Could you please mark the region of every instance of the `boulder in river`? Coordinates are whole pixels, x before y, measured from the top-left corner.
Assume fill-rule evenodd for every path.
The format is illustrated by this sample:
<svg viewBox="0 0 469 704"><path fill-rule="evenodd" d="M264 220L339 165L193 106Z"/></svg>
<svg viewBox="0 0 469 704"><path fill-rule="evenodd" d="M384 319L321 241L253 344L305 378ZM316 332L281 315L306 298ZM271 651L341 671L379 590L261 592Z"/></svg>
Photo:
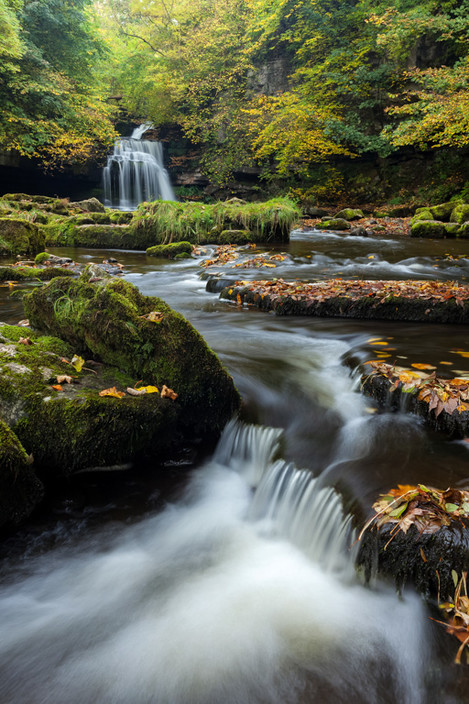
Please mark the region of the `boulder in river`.
<svg viewBox="0 0 469 704"><path fill-rule="evenodd" d="M158 298L144 296L130 283L87 268L79 279L57 278L24 297L25 310L32 326L43 333L60 339L65 349L44 349L45 359L41 357L32 371L24 371L24 380L32 380L41 387L26 394L28 412L14 420L14 427L28 450L43 464L52 463L66 472L89 466L126 462L140 454L157 457L173 448L217 436L239 405L239 398L231 378L196 330L179 314ZM101 373L78 373L78 383L48 382L66 374L75 377L74 369L59 359L71 360L74 354L104 365ZM13 345L10 361L30 369L27 359L42 348L38 345ZM174 390L177 400L154 393L140 395L125 392L135 386ZM45 451L45 426L55 435L62 424L67 427L58 444L51 436ZM114 387L125 395L121 398L99 396L100 390ZM83 368L98 369L87 362ZM19 384L16 376L12 384Z"/></svg>
<svg viewBox="0 0 469 704"><path fill-rule="evenodd" d="M356 220L364 218L364 214L362 210L358 209L349 208L345 208L338 212L334 217L337 218L341 218L350 221Z"/></svg>
<svg viewBox="0 0 469 704"><path fill-rule="evenodd" d="M37 477L32 467L32 457L28 457L18 438L5 422L0 419L0 526L7 525L16 525L29 516L32 511L41 500L44 492L42 483Z"/></svg>
<svg viewBox="0 0 469 704"><path fill-rule="evenodd" d="M0 255L35 254L43 250L45 245L45 238L43 233L36 224L22 219L7 217L2 217L0 220Z"/></svg>

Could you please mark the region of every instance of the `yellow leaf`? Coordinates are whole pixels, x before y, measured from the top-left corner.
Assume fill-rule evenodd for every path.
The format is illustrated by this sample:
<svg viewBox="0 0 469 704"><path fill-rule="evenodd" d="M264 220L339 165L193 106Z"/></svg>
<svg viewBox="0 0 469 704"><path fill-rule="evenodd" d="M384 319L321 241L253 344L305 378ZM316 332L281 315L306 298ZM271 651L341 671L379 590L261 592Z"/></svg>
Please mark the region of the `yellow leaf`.
<svg viewBox="0 0 469 704"><path fill-rule="evenodd" d="M388 342L384 341L375 341L370 344L377 346L378 345L383 346L387 346L388 344Z"/></svg>
<svg viewBox="0 0 469 704"><path fill-rule="evenodd" d="M142 391L145 393L159 393L159 389L156 386L150 385L146 386L140 387L136 387L136 390L140 392Z"/></svg>
<svg viewBox="0 0 469 704"><path fill-rule="evenodd" d="M150 322L159 323L163 320L163 316L164 317L162 313L157 311L153 311L141 316L140 317L145 319L149 321Z"/></svg>
<svg viewBox="0 0 469 704"><path fill-rule="evenodd" d="M85 363L85 360L81 357L75 354L72 358L71 363L74 368L79 372L81 371Z"/></svg>
<svg viewBox="0 0 469 704"><path fill-rule="evenodd" d="M411 364L411 366L417 369L422 370L432 370L436 369L436 367L430 364L422 363L415 363Z"/></svg>
<svg viewBox="0 0 469 704"><path fill-rule="evenodd" d="M112 387L107 389L106 389L99 392L99 396L102 397L109 396L117 398L121 398L125 396L125 392L123 392L117 391L116 387Z"/></svg>

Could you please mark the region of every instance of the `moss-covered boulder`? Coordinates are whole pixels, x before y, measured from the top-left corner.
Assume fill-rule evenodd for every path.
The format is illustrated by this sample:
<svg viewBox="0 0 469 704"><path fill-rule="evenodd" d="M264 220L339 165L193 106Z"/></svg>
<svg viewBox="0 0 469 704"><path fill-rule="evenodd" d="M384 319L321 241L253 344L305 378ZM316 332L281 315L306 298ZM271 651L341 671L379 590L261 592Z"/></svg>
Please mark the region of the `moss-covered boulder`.
<svg viewBox="0 0 469 704"><path fill-rule="evenodd" d="M465 223L463 222L469 221L469 204L465 204L459 203L461 204L456 205L452 211L450 218L450 222L456 222L460 224Z"/></svg>
<svg viewBox="0 0 469 704"><path fill-rule="evenodd" d="M192 253L192 245L188 242L183 241L181 242L176 242L165 245L157 245L146 250L146 254L149 256L156 257L173 259L182 254L187 254L189 257Z"/></svg>
<svg viewBox="0 0 469 704"><path fill-rule="evenodd" d="M251 233L247 230L223 230L220 234L218 240L219 244L229 244L240 245L247 244L252 242L252 237Z"/></svg>
<svg viewBox="0 0 469 704"><path fill-rule="evenodd" d="M356 220L364 218L364 214L362 210L358 209L346 208L338 212L334 217L350 221Z"/></svg>
<svg viewBox="0 0 469 704"><path fill-rule="evenodd" d="M453 201L432 206L429 210L434 220L446 222L450 220L451 215L456 205L457 204Z"/></svg>
<svg viewBox="0 0 469 704"><path fill-rule="evenodd" d="M194 328L179 314L173 311L162 299L144 296L127 281L103 277L98 283L89 283L90 274L86 270L78 280L59 278L23 297L25 310L32 326L67 341L75 351L116 367L136 381L140 380L161 388L165 385L177 392L178 423L186 439L194 439L206 434L217 435L238 406L239 398L231 379L217 358Z"/></svg>
<svg viewBox="0 0 469 704"><path fill-rule="evenodd" d="M316 225L316 229L324 230L339 231L343 231L350 230L351 226L350 222L344 219L340 218L330 218L332 219L325 220L321 222Z"/></svg>
<svg viewBox="0 0 469 704"><path fill-rule="evenodd" d="M417 220L412 224L410 233L412 237L441 238L448 236L448 233L445 226L445 223L438 222L433 220Z"/></svg>
<svg viewBox="0 0 469 704"><path fill-rule="evenodd" d="M446 234L449 237L457 237L461 235L461 227L458 223L448 222L444 223Z"/></svg>
<svg viewBox="0 0 469 704"><path fill-rule="evenodd" d="M22 281L33 280L48 281L58 276L75 276L77 272L72 269L66 269L59 267L46 267L20 266L17 265L13 266L0 266L0 281Z"/></svg>
<svg viewBox="0 0 469 704"><path fill-rule="evenodd" d="M430 208L424 207L426 208L418 208L415 213L411 220L411 224L421 221L431 221L436 220L431 211Z"/></svg>
<svg viewBox="0 0 469 704"><path fill-rule="evenodd" d="M105 213L106 211L105 207L97 198L94 197L84 200L71 203L72 206L80 209L86 212L95 213Z"/></svg>
<svg viewBox="0 0 469 704"><path fill-rule="evenodd" d="M35 254L44 249L45 243L45 239L44 235L37 225L20 219L6 218L0 218L0 254L6 255L27 254Z"/></svg>
<svg viewBox="0 0 469 704"><path fill-rule="evenodd" d="M0 526L19 523L30 515L32 511L41 500L43 496L43 486L31 466L32 458L27 455L19 440L12 430L0 419Z"/></svg>

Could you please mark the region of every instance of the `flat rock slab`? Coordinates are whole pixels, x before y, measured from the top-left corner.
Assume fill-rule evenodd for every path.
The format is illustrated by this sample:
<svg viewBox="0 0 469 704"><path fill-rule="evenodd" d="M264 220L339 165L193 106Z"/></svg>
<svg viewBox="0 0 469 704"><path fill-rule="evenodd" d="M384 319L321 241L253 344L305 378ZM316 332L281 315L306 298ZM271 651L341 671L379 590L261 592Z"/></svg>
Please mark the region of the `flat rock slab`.
<svg viewBox="0 0 469 704"><path fill-rule="evenodd" d="M289 282L280 279L272 281L236 281L233 285L225 287L220 294L220 298L255 306L262 310L271 311L278 315L292 315L365 319L375 319L418 322L465 324L469 322L469 286L449 283L413 281L351 281L336 279L313 283L297 282Z"/></svg>

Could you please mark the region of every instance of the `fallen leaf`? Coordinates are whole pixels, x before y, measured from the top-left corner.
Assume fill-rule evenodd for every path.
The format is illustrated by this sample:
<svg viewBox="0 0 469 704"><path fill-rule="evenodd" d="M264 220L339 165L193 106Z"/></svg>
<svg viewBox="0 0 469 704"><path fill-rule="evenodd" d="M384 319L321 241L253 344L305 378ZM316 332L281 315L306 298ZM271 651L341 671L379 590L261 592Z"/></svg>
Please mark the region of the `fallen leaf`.
<svg viewBox="0 0 469 704"><path fill-rule="evenodd" d="M159 323L163 320L164 316L163 313L156 311L152 311L139 317L146 319L150 322Z"/></svg>
<svg viewBox="0 0 469 704"><path fill-rule="evenodd" d="M72 377L68 375L57 375L56 379L57 379L58 384L61 384L65 382L69 384L71 384L73 381L73 377Z"/></svg>
<svg viewBox="0 0 469 704"><path fill-rule="evenodd" d="M117 398L121 398L125 396L125 392L117 391L116 387L110 387L112 388L105 389L99 392L99 396L102 397L109 396Z"/></svg>
<svg viewBox="0 0 469 704"><path fill-rule="evenodd" d="M29 336L25 338L21 337L19 339L19 343L21 344L28 345L32 345L33 343Z"/></svg>
<svg viewBox="0 0 469 704"><path fill-rule="evenodd" d="M178 394L176 393L171 389L165 385L163 385L161 392L161 397L164 398L168 398L172 400L176 400L178 396Z"/></svg>
<svg viewBox="0 0 469 704"><path fill-rule="evenodd" d="M63 387L59 384L55 385L52 385L52 388L56 390L61 391L63 390Z"/></svg>
<svg viewBox="0 0 469 704"><path fill-rule="evenodd" d="M146 386L140 387L136 387L136 390L140 392L141 391L144 393L149 393L147 394L154 393L159 393L159 389L156 386L150 385Z"/></svg>
<svg viewBox="0 0 469 704"><path fill-rule="evenodd" d="M71 363L74 368L79 372L81 371L85 363L85 361L81 356L75 355L72 358Z"/></svg>
<svg viewBox="0 0 469 704"><path fill-rule="evenodd" d="M433 365L424 363L415 363L411 364L411 366L417 369L422 370L433 370L437 368Z"/></svg>

